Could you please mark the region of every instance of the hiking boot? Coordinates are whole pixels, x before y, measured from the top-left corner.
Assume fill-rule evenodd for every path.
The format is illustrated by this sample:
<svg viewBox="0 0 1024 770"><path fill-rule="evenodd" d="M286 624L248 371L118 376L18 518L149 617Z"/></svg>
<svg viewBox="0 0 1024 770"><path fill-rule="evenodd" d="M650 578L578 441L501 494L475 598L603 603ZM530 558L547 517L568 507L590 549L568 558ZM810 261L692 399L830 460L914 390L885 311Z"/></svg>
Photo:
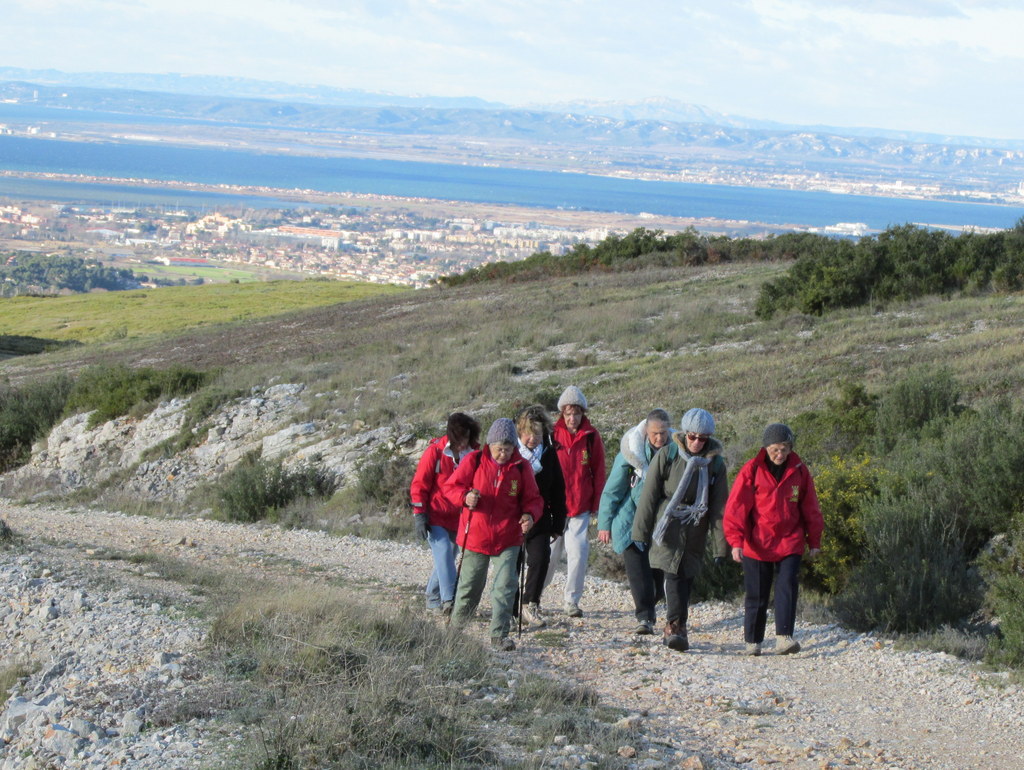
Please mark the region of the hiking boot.
<svg viewBox="0 0 1024 770"><path fill-rule="evenodd" d="M514 640L507 636L501 637L491 637L491 646L502 651L513 651L516 647Z"/></svg>
<svg viewBox="0 0 1024 770"><path fill-rule="evenodd" d="M440 608L440 611L443 616L447 618L451 616L454 606L454 600L449 600L447 601L443 601Z"/></svg>
<svg viewBox="0 0 1024 770"><path fill-rule="evenodd" d="M650 621L639 621L633 630L633 633L637 635L650 635L654 633L654 624Z"/></svg>
<svg viewBox="0 0 1024 770"><path fill-rule="evenodd" d="M780 655L794 654L800 651L801 647L799 643L790 635L776 635L775 654Z"/></svg>
<svg viewBox="0 0 1024 770"><path fill-rule="evenodd" d="M568 602L565 606L565 613L568 617L575 618L579 618L583 617L584 613L576 603Z"/></svg>
<svg viewBox="0 0 1024 770"><path fill-rule="evenodd" d="M689 649L687 635L684 627L677 621L666 624L663 634L663 644L676 651L683 652Z"/></svg>
<svg viewBox="0 0 1024 770"><path fill-rule="evenodd" d="M749 656L761 656L761 643L747 643L745 649L745 654Z"/></svg>
<svg viewBox="0 0 1024 770"><path fill-rule="evenodd" d="M529 603L524 606L522 612L522 619L532 628L544 628L547 624L542 614L539 603Z"/></svg>

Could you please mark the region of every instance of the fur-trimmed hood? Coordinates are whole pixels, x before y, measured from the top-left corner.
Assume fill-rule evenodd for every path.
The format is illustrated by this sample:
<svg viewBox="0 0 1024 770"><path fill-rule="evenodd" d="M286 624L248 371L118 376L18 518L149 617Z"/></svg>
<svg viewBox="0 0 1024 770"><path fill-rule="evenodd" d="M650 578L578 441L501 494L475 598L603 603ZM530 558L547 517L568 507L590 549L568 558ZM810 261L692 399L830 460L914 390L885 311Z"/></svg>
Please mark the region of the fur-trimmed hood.
<svg viewBox="0 0 1024 770"><path fill-rule="evenodd" d="M641 479L646 474L649 464L646 454L647 438L646 434L647 418L625 432L620 441L620 451L625 459L637 472ZM676 430L669 426L670 436L674 437Z"/></svg>

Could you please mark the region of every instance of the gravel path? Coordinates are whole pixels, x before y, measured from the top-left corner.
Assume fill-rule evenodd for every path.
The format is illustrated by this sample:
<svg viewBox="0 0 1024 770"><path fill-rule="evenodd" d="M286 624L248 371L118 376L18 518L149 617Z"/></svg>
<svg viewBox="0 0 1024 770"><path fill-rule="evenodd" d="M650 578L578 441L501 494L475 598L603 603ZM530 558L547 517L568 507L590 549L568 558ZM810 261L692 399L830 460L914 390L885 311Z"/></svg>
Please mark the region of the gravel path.
<svg viewBox="0 0 1024 770"><path fill-rule="evenodd" d="M676 653L661 645L659 637L634 637L628 591L612 582L588 578L583 619L570 619L549 611L550 626L542 633L523 631L518 650L507 655L508 663L588 685L608 704L641 716L643 731L655 749L636 758L636 767L757 767L771 765L787 768L865 767L890 768L1024 768L1024 690L1005 676L940 653L895 651L888 641L829 625L797 626L803 651L794 656L772 656L770 646L760 658L742 656L741 608L728 603L702 603L691 608L689 653ZM97 549L162 552L192 561L274 575L342 579L389 592L405 602L428 574L430 559L427 547L200 520L170 520L40 506L20 506L0 500L0 515L21 538L43 544L57 557L88 562ZM561 606L559 579L548 589L548 608ZM483 637L487 627L481 623L472 629Z"/></svg>

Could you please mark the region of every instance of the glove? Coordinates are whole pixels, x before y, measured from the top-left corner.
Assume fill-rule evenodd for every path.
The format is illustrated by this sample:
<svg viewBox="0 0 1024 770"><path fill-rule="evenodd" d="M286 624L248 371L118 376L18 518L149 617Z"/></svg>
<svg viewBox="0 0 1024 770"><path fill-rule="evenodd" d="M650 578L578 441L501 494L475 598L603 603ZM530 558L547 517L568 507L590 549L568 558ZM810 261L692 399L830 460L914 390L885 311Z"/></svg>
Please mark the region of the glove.
<svg viewBox="0 0 1024 770"><path fill-rule="evenodd" d="M645 551L647 546L646 543L638 541L633 541L633 545L637 548L638 551L643 552Z"/></svg>
<svg viewBox="0 0 1024 770"><path fill-rule="evenodd" d="M428 540L428 517L426 513L416 513L414 515L416 531L417 536L423 540Z"/></svg>

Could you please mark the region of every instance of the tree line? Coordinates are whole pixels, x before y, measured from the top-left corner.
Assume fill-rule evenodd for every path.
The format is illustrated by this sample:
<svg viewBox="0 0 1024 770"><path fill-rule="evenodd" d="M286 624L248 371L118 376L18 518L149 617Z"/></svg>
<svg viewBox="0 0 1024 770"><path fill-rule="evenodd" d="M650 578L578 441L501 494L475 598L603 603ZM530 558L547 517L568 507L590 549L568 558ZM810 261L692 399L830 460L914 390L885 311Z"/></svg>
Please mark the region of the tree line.
<svg viewBox="0 0 1024 770"><path fill-rule="evenodd" d="M3 296L15 296L28 293L51 294L62 292L85 293L95 289L122 290L140 287L139 280L131 270L104 266L96 261L88 261L73 257L39 255L26 252L18 252L8 256L0 266L0 286Z"/></svg>
<svg viewBox="0 0 1024 770"><path fill-rule="evenodd" d="M762 286L755 312L762 319L784 311L821 315L831 310L876 302L903 301L923 296L982 291L1015 291L1024 288L1024 217L1012 229L993 233L970 233L957 234L906 224L891 227L879 234L854 240L810 233L789 233L760 239L705 235L692 228L673 234L639 228L624 236L611 235L596 245L578 244L564 257L541 251L521 261L488 263L459 275L438 278L440 285L456 286L496 281L514 282L567 276L594 271L625 271L654 266L671 267L746 261L793 261L792 267L784 275Z"/></svg>

